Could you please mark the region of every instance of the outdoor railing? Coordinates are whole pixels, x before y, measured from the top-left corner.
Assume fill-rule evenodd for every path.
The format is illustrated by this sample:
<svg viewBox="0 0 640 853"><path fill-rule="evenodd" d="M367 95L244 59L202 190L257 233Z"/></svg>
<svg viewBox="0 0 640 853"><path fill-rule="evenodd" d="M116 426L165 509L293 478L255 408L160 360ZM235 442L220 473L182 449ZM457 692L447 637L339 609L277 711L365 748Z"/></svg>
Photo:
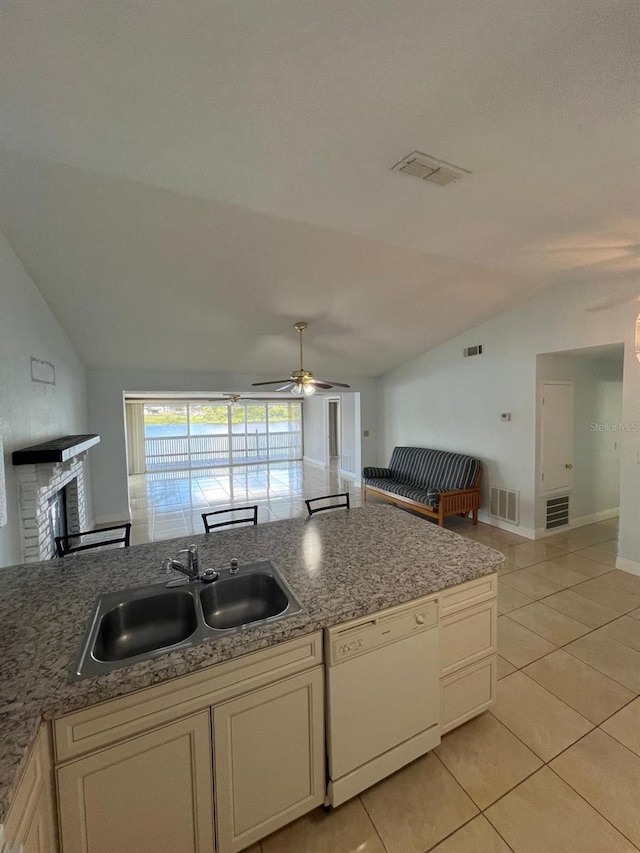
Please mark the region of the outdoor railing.
<svg viewBox="0 0 640 853"><path fill-rule="evenodd" d="M302 453L301 432L264 433L224 435L145 438L145 454L147 471L151 471L220 466L277 460L292 460L301 459Z"/></svg>

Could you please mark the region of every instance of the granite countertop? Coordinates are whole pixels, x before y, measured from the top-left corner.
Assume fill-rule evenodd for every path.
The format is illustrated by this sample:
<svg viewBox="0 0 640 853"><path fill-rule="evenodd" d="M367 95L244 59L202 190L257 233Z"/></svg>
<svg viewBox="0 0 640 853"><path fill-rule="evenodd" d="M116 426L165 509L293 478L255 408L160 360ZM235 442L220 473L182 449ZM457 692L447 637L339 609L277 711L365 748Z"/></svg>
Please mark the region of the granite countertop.
<svg viewBox="0 0 640 853"><path fill-rule="evenodd" d="M0 569L0 823L41 722L267 646L393 606L492 573L505 558L500 553L391 506L372 506L158 542L123 549L80 553L67 558ZM200 569L224 567L234 557L242 563L271 558L295 591L307 613L225 637L99 676L70 683L69 678L96 597L102 593L167 580L159 564L164 556L173 556L193 541L200 547Z"/></svg>

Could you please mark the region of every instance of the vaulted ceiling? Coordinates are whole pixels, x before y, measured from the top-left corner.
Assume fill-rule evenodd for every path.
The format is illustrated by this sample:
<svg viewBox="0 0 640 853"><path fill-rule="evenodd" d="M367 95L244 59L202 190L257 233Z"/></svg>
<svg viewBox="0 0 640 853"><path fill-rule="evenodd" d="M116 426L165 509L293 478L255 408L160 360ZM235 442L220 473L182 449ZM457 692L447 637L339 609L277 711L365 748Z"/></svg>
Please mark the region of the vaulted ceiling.
<svg viewBox="0 0 640 853"><path fill-rule="evenodd" d="M552 284L598 280L616 293L640 274L639 79L640 10L636 0L351 0L189 0L155 3L106 3L102 0L3 0L0 16L0 226L88 365L268 373L298 366L294 320L308 319L307 362L318 375L378 375ZM457 184L439 188L390 169L415 148L471 171Z"/></svg>

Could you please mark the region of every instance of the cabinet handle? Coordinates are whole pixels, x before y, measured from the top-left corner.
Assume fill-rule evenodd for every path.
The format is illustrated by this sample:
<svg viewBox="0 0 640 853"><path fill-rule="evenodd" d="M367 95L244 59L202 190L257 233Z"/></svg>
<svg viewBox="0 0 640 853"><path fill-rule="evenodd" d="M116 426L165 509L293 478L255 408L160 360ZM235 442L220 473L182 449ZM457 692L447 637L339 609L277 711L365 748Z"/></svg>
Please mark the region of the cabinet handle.
<svg viewBox="0 0 640 853"><path fill-rule="evenodd" d="M566 463L565 466L566 469L571 469L573 468L573 464L569 463Z"/></svg>

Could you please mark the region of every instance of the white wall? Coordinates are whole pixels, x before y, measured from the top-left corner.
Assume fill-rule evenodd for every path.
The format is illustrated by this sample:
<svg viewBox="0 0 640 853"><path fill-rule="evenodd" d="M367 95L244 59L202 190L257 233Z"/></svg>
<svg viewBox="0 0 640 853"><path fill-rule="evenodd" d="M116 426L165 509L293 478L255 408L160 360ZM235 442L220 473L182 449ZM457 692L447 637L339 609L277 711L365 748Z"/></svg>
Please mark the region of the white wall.
<svg viewBox="0 0 640 853"><path fill-rule="evenodd" d="M4 236L0 231L0 435L4 444L8 521L6 527L0 527L0 566L12 565L22 562L20 540L16 470L11 463L12 451L50 439L70 434L88 433L86 402L86 377L85 370L68 339ZM55 386L31 382L31 356L55 364Z"/></svg>
<svg viewBox="0 0 640 853"><path fill-rule="evenodd" d="M259 376L206 373L103 369L90 371L88 389L90 430L100 434L102 443L92 450L92 476L94 516L98 522L126 520L129 513L123 393L162 392L255 392L250 383L261 380ZM353 389L361 392L362 424L372 434L363 441L362 465L375 464L377 427L377 380L342 377Z"/></svg>
<svg viewBox="0 0 640 853"><path fill-rule="evenodd" d="M303 427L304 459L315 464L326 465L325 428L325 401L323 396L315 395L303 400Z"/></svg>
<svg viewBox="0 0 640 853"><path fill-rule="evenodd" d="M480 456L485 466L484 488L492 483L521 491L521 531L533 536L535 521L535 440L536 358L537 354L624 342L625 347L621 418L629 424L640 423L640 365L634 355L634 334L638 303L623 303L599 312L588 312L586 307L612 300L610 287L581 284L554 288L518 308L498 316L384 376L381 383L381 449L377 464L387 464L393 445L405 443L444 448ZM619 554L626 567L640 571L640 463L640 433L631 431L620 433L620 457L621 461ZM462 348L479 343L484 345L484 355L463 359ZM500 422L500 412L512 412L510 423ZM487 519L485 495L482 517Z"/></svg>
<svg viewBox="0 0 640 853"><path fill-rule="evenodd" d="M360 393L346 393L341 396L340 415L340 469L343 474L353 476L357 486L361 481L361 461L360 456L361 442L365 440L362 436L362 431L360 427Z"/></svg>
<svg viewBox="0 0 640 853"><path fill-rule="evenodd" d="M545 380L566 380L574 382L574 427L573 484L570 500L570 521L587 520L592 517L614 512L619 507L620 473L620 436L618 432L593 429L592 424L618 424L622 417L623 351L618 359L584 355L578 356L552 354L537 356L537 376L539 384ZM537 505L536 528L540 531L544 526L546 496L539 495Z"/></svg>

